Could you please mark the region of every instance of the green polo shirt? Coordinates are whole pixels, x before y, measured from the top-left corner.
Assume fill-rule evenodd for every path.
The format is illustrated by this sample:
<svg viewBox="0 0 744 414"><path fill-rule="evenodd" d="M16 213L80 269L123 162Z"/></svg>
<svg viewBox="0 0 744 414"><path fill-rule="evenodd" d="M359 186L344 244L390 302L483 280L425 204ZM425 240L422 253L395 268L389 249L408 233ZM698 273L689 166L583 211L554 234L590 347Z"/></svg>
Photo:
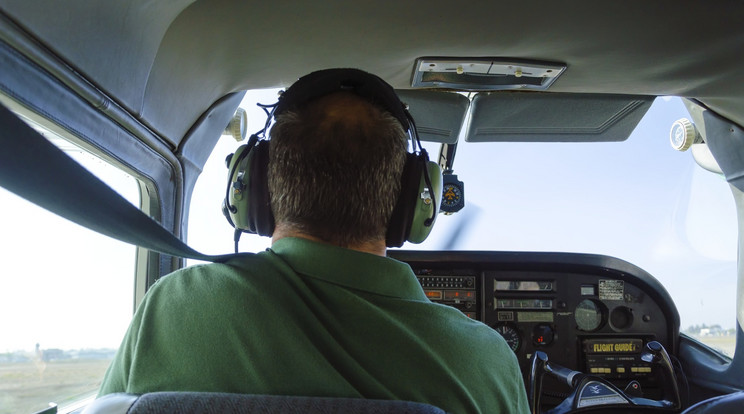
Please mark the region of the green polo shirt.
<svg viewBox="0 0 744 414"><path fill-rule="evenodd" d="M283 238L266 251L220 264L194 265L162 278L150 289L138 309L121 346L104 379L99 395L116 392L141 393L156 391L211 391L259 394L356 397L405 400L429 403L452 413L528 413L527 398L516 359L499 333L451 308L428 301L409 265L395 260L297 238Z"/></svg>

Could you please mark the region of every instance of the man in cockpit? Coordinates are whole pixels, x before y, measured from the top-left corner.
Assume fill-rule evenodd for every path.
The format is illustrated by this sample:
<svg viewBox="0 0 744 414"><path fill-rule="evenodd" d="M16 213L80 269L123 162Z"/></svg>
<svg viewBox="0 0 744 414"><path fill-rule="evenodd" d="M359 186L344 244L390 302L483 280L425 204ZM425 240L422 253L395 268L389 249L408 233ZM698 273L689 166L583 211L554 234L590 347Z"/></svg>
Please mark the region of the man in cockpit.
<svg viewBox="0 0 744 414"><path fill-rule="evenodd" d="M354 397L416 401L431 404L451 413L516 413L528 411L527 398L516 358L499 333L452 308L429 302L408 264L385 257L390 240L389 227L398 211L397 202L408 162L406 130L410 128L392 88L377 77L357 70L319 71L300 79L281 98L269 140L261 144L267 151L268 199L270 204L272 245L267 251L235 258L226 263L192 266L162 278L148 291L101 386L99 396L115 392L142 393L157 391L211 391L258 394Z"/></svg>

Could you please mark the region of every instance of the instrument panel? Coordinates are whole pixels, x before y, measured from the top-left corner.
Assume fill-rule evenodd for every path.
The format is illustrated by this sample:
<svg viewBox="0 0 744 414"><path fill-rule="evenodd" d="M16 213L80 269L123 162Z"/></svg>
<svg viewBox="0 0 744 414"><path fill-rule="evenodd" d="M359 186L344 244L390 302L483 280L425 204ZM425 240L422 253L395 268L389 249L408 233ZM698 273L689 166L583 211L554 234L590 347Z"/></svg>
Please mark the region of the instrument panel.
<svg viewBox="0 0 744 414"><path fill-rule="evenodd" d="M455 307L468 316L486 324L501 334L518 359L523 375L527 378L530 359L537 349L546 352L551 360L566 367L610 380L622 389L631 381L638 381L646 397L653 398L661 392L655 367L639 358L645 343L654 340L663 344L671 355L675 355L679 326L679 316L673 302L661 284L647 272L627 262L608 256L560 253L496 252L439 252L390 251L389 256L410 264L429 300ZM546 380L543 389L560 401L568 390L565 386Z"/></svg>

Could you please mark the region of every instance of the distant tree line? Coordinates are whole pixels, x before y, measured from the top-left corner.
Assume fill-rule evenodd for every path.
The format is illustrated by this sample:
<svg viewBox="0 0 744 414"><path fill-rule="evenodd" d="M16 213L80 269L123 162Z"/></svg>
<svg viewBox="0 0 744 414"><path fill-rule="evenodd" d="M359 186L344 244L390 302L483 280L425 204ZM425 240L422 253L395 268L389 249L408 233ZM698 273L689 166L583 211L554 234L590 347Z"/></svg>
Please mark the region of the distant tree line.
<svg viewBox="0 0 744 414"><path fill-rule="evenodd" d="M702 325L690 325L687 329L683 330L683 333L694 336L724 336L735 335L736 333L735 328L727 329L723 329L720 325L716 324L712 325L708 325L703 323Z"/></svg>
<svg viewBox="0 0 744 414"><path fill-rule="evenodd" d="M35 360L47 362L53 361L72 360L85 360L112 359L116 351L115 349L88 349L72 350L50 349L45 349L41 352L34 353L23 351L0 353L0 364L7 363L31 362Z"/></svg>

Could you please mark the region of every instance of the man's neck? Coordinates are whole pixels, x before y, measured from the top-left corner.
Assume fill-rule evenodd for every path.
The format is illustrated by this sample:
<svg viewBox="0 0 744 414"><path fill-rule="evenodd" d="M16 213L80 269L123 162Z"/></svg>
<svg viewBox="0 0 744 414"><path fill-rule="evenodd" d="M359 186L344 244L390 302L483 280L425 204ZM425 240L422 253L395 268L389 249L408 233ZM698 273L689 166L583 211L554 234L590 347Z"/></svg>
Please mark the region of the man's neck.
<svg viewBox="0 0 744 414"><path fill-rule="evenodd" d="M272 243L275 243L279 240L286 237L293 237L302 238L313 241L322 243L331 244L314 236L300 232L288 227L277 224L272 236ZM377 241L372 241L350 246L341 246L349 249L385 257L386 255L386 245L384 240L375 240Z"/></svg>

